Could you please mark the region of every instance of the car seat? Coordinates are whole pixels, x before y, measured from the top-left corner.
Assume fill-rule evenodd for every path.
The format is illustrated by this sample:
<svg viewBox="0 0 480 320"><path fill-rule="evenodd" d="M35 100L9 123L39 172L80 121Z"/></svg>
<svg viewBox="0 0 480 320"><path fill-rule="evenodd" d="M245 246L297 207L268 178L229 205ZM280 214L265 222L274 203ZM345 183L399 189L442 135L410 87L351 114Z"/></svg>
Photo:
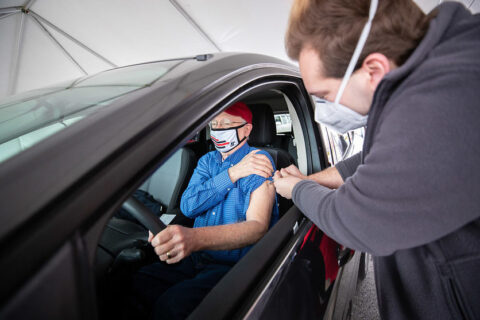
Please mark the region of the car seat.
<svg viewBox="0 0 480 320"><path fill-rule="evenodd" d="M252 122L253 128L248 141L249 145L253 146L266 151L270 154L273 159L277 170L287 167L290 165L295 163L294 158L285 150L273 146L273 142L276 136L276 126L273 112L271 108L268 104L250 104L249 107L252 113ZM280 218L292 205L292 201L284 198L277 194Z"/></svg>
<svg viewBox="0 0 480 320"><path fill-rule="evenodd" d="M176 152L151 175L139 189L147 192L152 195L154 199L162 204L163 208L163 212L171 213L177 210L180 205L181 196L188 184L196 164L196 160L194 152L188 148L182 147Z"/></svg>

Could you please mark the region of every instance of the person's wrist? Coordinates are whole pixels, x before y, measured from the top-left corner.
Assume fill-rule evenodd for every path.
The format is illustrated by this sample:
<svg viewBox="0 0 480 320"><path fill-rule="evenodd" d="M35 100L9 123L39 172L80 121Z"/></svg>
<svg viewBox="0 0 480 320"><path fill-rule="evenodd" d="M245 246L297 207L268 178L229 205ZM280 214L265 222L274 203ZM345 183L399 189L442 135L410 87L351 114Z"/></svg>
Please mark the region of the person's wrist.
<svg viewBox="0 0 480 320"><path fill-rule="evenodd" d="M292 187L291 192L291 196L292 200L293 200L296 189L296 188L299 184L301 182L305 180L304 178L303 180L302 180L295 182L295 183ZM308 178L308 176L305 177Z"/></svg>
<svg viewBox="0 0 480 320"><path fill-rule="evenodd" d="M236 178L235 165L234 167L230 167L228 170L228 174L232 183L235 183L238 179Z"/></svg>
<svg viewBox="0 0 480 320"><path fill-rule="evenodd" d="M200 228L189 228L189 230L191 241L191 253L202 250L202 246L200 241L201 239L202 238L198 237L198 232Z"/></svg>

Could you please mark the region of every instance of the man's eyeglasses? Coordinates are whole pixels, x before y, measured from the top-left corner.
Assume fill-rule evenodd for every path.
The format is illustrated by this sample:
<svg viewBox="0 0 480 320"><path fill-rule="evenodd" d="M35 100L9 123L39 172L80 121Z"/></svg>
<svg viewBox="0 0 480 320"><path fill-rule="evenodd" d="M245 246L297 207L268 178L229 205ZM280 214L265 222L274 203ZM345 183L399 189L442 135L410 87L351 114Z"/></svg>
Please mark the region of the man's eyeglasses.
<svg viewBox="0 0 480 320"><path fill-rule="evenodd" d="M243 124L246 122L231 121L228 119L224 119L220 121L214 120L213 120L209 123L210 127L210 128L214 129L222 127L223 128L229 128L231 127L235 124Z"/></svg>

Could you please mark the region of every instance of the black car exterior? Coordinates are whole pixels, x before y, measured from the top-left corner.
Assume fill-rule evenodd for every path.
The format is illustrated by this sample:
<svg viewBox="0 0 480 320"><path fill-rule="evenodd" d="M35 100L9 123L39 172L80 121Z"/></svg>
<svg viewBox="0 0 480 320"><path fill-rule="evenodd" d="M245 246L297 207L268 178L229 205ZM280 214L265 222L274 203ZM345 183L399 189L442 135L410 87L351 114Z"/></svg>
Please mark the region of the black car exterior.
<svg viewBox="0 0 480 320"><path fill-rule="evenodd" d="M113 214L153 170L205 126L209 120L232 102L265 90L274 90L288 97L296 111L303 134L306 170L311 173L325 168L327 162L318 130L313 120L313 104L302 83L297 69L282 61L259 54L225 54L199 56L169 61L166 72L149 83L134 85L123 79L122 85L132 87L108 98L108 105L93 110L76 122L0 163L0 272L2 279L0 290L0 318L11 319L37 318L54 319L94 319L99 317L99 307L96 297L96 249L106 224ZM271 296L268 291L281 277L281 271L292 262L302 239L312 224L293 206L275 226L231 271L212 291L191 315L193 319L209 318L213 319L257 317ZM87 77L51 91L68 90L92 78ZM109 83L96 83L96 87L118 85L113 72ZM150 63L113 70L141 68L149 69ZM47 90L30 96L48 95Z"/></svg>

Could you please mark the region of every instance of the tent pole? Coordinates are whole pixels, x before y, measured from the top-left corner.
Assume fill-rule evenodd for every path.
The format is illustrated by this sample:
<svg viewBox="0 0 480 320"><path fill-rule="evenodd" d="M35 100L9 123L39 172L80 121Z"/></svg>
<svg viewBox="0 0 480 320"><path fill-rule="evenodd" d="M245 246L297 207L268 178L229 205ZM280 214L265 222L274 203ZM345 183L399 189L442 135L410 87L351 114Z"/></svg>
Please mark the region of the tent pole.
<svg viewBox="0 0 480 320"><path fill-rule="evenodd" d="M36 0L29 0L24 7L26 10L29 10L30 8Z"/></svg>
<svg viewBox="0 0 480 320"><path fill-rule="evenodd" d="M9 7L7 8L1 8L0 10L0 14L15 13L21 12L22 7Z"/></svg>
<svg viewBox="0 0 480 320"><path fill-rule="evenodd" d="M211 39L208 35L194 20L183 8L177 1L178 0L170 0L170 2L194 28L209 42L220 52L222 52L221 48Z"/></svg>
<svg viewBox="0 0 480 320"><path fill-rule="evenodd" d="M14 12L2 15L0 15L0 20L16 14L20 12L19 10L18 12Z"/></svg>
<svg viewBox="0 0 480 320"><path fill-rule="evenodd" d="M25 15L21 13L20 18L20 24L16 45L14 50L12 66L10 77L8 93L10 95L14 94L16 90L18 77L19 67L19 59L20 57L23 40L23 35L24 21Z"/></svg>
<svg viewBox="0 0 480 320"><path fill-rule="evenodd" d="M30 9L29 13L40 21L52 28L80 46L89 52L113 67L117 67L117 65L112 62L90 48L64 31L47 20L34 12Z"/></svg>
<svg viewBox="0 0 480 320"><path fill-rule="evenodd" d="M61 48L61 49L68 58L86 75L88 74L74 58L61 44L43 25L40 21L37 20L35 16L32 16L32 19L38 24L40 28L57 46Z"/></svg>

